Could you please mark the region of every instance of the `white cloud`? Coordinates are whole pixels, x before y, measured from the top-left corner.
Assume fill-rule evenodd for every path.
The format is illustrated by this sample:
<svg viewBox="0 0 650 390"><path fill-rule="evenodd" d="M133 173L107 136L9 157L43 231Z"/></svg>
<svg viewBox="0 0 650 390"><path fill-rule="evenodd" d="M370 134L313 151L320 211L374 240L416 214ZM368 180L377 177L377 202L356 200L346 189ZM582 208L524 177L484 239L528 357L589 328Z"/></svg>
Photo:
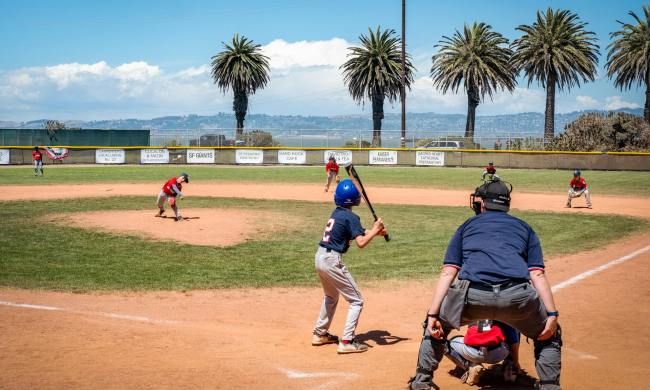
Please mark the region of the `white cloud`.
<svg viewBox="0 0 650 390"><path fill-rule="evenodd" d="M610 96L605 99L606 104L604 108L607 110L616 110L620 109L625 108L633 109L642 107L639 103L628 102L624 101L621 96Z"/></svg>
<svg viewBox="0 0 650 390"><path fill-rule="evenodd" d="M263 53L270 58L270 68L279 70L296 67L305 67L324 66L337 67L345 62L347 53L347 48L353 45L340 38L333 38L329 40L317 41L301 41L290 43L280 39L274 40L261 48Z"/></svg>
<svg viewBox="0 0 650 390"><path fill-rule="evenodd" d="M581 109L598 109L602 108L602 105L599 101L594 98L589 96L579 95L575 98L578 105Z"/></svg>

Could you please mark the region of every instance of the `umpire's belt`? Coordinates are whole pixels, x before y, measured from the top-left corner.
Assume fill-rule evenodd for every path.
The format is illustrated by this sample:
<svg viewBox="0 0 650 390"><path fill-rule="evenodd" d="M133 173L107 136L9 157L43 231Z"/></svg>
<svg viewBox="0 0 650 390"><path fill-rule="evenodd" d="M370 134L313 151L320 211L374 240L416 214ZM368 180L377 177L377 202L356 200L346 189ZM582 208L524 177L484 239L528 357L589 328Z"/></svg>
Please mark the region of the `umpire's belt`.
<svg viewBox="0 0 650 390"><path fill-rule="evenodd" d="M529 281L525 279L517 279L498 284L491 284L479 282L470 282L469 288L475 289L483 291L488 291L492 292L496 290L496 291L500 291L514 287L523 284L529 283Z"/></svg>

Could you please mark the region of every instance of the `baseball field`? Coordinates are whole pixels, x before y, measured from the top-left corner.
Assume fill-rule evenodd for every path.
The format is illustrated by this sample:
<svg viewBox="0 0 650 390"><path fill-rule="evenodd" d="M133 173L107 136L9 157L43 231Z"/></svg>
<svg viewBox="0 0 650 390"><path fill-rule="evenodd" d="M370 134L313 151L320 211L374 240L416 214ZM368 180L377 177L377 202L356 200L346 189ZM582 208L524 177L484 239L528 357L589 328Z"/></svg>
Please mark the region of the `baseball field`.
<svg viewBox="0 0 650 390"><path fill-rule="evenodd" d="M366 299L358 331L360 339L371 347L365 354L337 355L335 346L311 347L311 333L323 295L314 267L314 252L333 206L332 193L323 192L325 177L323 167L117 166L46 166L44 177L34 177L30 167L0 168L0 248L0 388L78 388L361 389L399 389L414 372L424 318L448 240L459 225L470 216L469 195L479 183L481 170L464 168L405 168L357 167L377 212L384 220L393 240L379 240L363 250L352 248L344 259ZM549 278L553 285L564 334L562 383L565 389L635 389L647 386L650 336L646 330L650 315L650 202L650 173L583 171L592 195L593 209L586 209L583 198L575 199L571 209L564 209L571 172L548 170L499 170L500 176L514 185L512 213L530 223L542 241ZM185 220L156 217L156 197L163 183L184 170L191 178L178 205ZM535 376L532 345L522 341L521 357L526 373L509 389L530 389ZM435 382L444 389L460 389L468 387L448 372L454 367L446 359L436 374ZM506 388L494 370L480 382L483 389ZM341 302L331 330L336 334L342 330L347 303ZM371 214L363 204L355 209L366 226L372 223Z"/></svg>

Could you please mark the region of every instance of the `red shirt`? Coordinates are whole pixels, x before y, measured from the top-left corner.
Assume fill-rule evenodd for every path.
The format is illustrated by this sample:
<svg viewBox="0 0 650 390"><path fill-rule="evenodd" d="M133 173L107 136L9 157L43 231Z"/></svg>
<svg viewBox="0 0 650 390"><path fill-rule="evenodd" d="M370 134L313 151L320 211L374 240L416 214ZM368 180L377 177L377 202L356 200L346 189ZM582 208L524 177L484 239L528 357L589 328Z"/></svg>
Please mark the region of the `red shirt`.
<svg viewBox="0 0 650 390"><path fill-rule="evenodd" d="M496 168L495 170L494 166L487 166L486 165L485 170L488 174L495 174L496 172Z"/></svg>
<svg viewBox="0 0 650 390"><path fill-rule="evenodd" d="M34 161L38 161L42 160L42 153L39 151L34 150L32 153L32 156Z"/></svg>
<svg viewBox="0 0 650 390"><path fill-rule="evenodd" d="M174 177L170 179L163 185L162 189L165 194L175 197L177 194L172 187L176 185L179 191L183 190L182 189L182 185L181 183L177 183L177 179L178 178Z"/></svg>
<svg viewBox="0 0 650 390"><path fill-rule="evenodd" d="M478 327L475 325L469 326L466 334L464 337L464 344L475 347L486 347L495 346L506 340L502 329L493 323L489 331L482 332L478 332Z"/></svg>
<svg viewBox="0 0 650 390"><path fill-rule="evenodd" d="M586 189L587 185L583 177L574 177L570 182L570 186L574 189L579 190Z"/></svg>
<svg viewBox="0 0 650 390"><path fill-rule="evenodd" d="M334 162L330 161L329 161L326 166L325 168L326 172L329 172L331 170L335 171L338 175L339 169L339 165Z"/></svg>

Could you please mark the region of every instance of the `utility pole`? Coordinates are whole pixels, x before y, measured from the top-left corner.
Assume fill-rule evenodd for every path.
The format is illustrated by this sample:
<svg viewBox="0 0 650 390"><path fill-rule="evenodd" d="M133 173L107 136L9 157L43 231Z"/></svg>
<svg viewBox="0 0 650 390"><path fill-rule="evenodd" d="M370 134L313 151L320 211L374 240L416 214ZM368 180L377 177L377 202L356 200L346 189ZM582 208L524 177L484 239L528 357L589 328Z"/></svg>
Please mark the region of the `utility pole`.
<svg viewBox="0 0 650 390"><path fill-rule="evenodd" d="M406 68L405 57L405 1L407 0L402 0L402 23L401 46L401 84L400 88L401 108L401 147L405 149L406 133L406 114L405 93L406 73L405 66Z"/></svg>

